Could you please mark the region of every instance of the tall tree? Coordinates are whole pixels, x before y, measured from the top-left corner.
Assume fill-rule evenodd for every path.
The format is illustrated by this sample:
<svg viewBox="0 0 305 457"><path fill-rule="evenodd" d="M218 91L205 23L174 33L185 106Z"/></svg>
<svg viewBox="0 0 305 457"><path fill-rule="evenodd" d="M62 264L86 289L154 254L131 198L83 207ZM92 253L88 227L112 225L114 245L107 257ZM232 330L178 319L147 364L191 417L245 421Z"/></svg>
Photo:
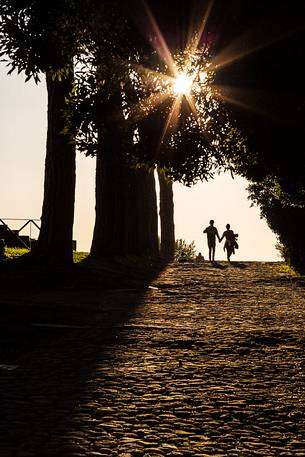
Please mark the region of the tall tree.
<svg viewBox="0 0 305 457"><path fill-rule="evenodd" d="M75 150L71 134L64 134L66 123L65 117L66 101L71 98L73 90L73 59L79 49L84 28L83 20L86 7L89 3L76 0L53 1L46 4L37 0L2 0L0 6L0 46L1 54L8 60L9 74L15 70L25 73L26 81L33 77L37 84L40 80L40 74L45 74L47 83L48 99L48 125L45 170L44 196L39 239L32 256L48 263L68 264L72 262L72 237L75 185Z"/></svg>
<svg viewBox="0 0 305 457"><path fill-rule="evenodd" d="M109 97L107 102L102 103L103 108L99 112L100 127L98 131L98 143L96 177L96 217L91 250L91 255L106 256L122 256L131 255L156 257L158 253L158 237L157 210L154 174L143 168L137 168L131 167L126 158L126 152L132 148L132 137L130 132L126 131L126 121L123 116L121 91L118 90Z"/></svg>
<svg viewBox="0 0 305 457"><path fill-rule="evenodd" d="M153 258L157 258L159 254L158 247L158 222L157 205L155 185L155 179L153 170L149 171L143 168L129 169L127 198L125 207L127 224L126 231L126 255L144 256Z"/></svg>
<svg viewBox="0 0 305 457"><path fill-rule="evenodd" d="M135 42L130 42L133 32L123 19L121 7L115 2L108 6L108 17L113 18L107 24L97 19L92 23L91 61L85 61L86 71L80 74L78 94L78 118L75 123L80 127L78 138L78 145L81 150L97 156L96 181L96 217L91 250L91 255L106 256L133 255L158 256L158 228L156 196L154 174L142 167L135 166L128 159L131 153L136 133L135 128L127 119L130 108L130 95L133 90L130 83L130 69L128 61L131 56L136 57ZM143 135L138 130L141 146L147 147L143 140Z"/></svg>
<svg viewBox="0 0 305 457"><path fill-rule="evenodd" d="M117 83L117 90L110 95L108 100L104 100L103 94L100 94L99 107L97 116L98 127L97 138L98 136L97 150L96 183L95 195L96 201L96 216L91 250L91 254L97 256L120 256L125 254L126 216L125 208L126 204L126 167L122 153L122 147L124 140L124 119L122 109L122 105L121 92Z"/></svg>
<svg viewBox="0 0 305 457"><path fill-rule="evenodd" d="M138 252L140 245L143 254L151 239L150 252L156 252L156 217L155 192L152 174L137 171L127 174L126 163L152 170L157 166L164 168L169 177L190 184L199 179L207 179L222 167L228 167L232 145L236 146L233 136L227 136L231 128L219 102L214 101L210 89L205 88L204 97L198 96L205 77L206 51L207 47L205 43L191 55L197 78L194 103L188 103L188 98L179 94L181 109L174 120L171 119L172 109L176 104L177 97L173 90L173 78L168 78L169 66L151 45L156 41L161 45L158 30L151 25L149 15L143 15L149 31L146 43L131 24L130 17L117 2L111 2L113 21L107 22L106 30L102 21L96 19L92 37L93 72L85 74L86 84L80 84L80 134L78 138L80 148L88 153L98 154L97 198L97 216L91 253L108 254ZM182 71L184 63L190 60L181 43L168 41L173 44L170 50L177 62L177 70ZM164 15L171 25L166 30L174 28L170 9L158 2L152 2L158 4L158 12L165 11L166 15L158 14L164 25ZM126 243L124 248L120 234L125 226ZM159 107L149 102L155 99L165 99ZM100 111L98 107L100 99L108 108ZM151 223L144 226L144 215L148 215ZM124 201L128 210L124 212L121 205ZM147 228L154 227L151 238ZM95 144L89 139L98 137ZM138 208L146 209L141 215ZM179 12L179 20L183 19ZM145 200L146 193L150 197ZM129 200L123 200L129 195ZM113 95L117 93L115 101Z"/></svg>
<svg viewBox="0 0 305 457"><path fill-rule="evenodd" d="M67 264L72 263L72 235L74 215L75 183L75 145L67 134L63 134L66 124L65 114L66 100L73 88L73 75L71 71L62 81L53 80L51 73L46 74L48 97L48 118L47 145L45 165L44 194L41 221L41 226L38 241L33 251L33 255L52 263L60 263Z"/></svg>

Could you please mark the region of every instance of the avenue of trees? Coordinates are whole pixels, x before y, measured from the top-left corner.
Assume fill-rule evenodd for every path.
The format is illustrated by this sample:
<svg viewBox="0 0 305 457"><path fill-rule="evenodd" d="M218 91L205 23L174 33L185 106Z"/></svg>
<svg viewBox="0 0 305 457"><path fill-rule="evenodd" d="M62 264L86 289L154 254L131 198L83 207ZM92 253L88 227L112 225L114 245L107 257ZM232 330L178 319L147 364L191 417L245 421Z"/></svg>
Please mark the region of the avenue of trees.
<svg viewBox="0 0 305 457"><path fill-rule="evenodd" d="M44 195L39 240L30 257L39 261L68 264L72 262L72 237L75 183L75 151L97 156L96 179L96 218L91 250L92 255L106 257L134 255L168 259L173 258L175 243L174 235L172 179L191 184L200 179L209 179L220 169L229 169L250 180L250 198L260 206L263 215L280 240L285 258L300 271L305 271L305 240L302 233L305 211L305 159L301 149L305 102L300 66L304 48L304 33L297 2L285 13L277 2L246 2L236 0L229 2L214 1L206 26L205 41L213 40L213 46L200 48L203 56L216 60L239 39L240 51L245 56L216 71L215 85L231 95L205 108L210 120L204 132L199 128L187 106L183 104L177 128L160 143L171 104L166 101L157 109L143 107L146 97L156 97L156 89L143 84L142 75L133 68L167 71L166 65L154 50L155 29L143 36L147 12L141 1L112 2L91 0L61 0L50 2L35 0L0 0L0 51L8 63L8 71L24 72L26 79L46 77L48 96L48 124ZM212 2L202 1L152 1L148 3L172 54L181 55L186 44L189 19L202 17ZM161 241L159 248L155 176L157 168L160 190ZM134 106L142 107L143 115L134 115ZM245 51L252 46L257 49L250 54ZM241 109L248 104L253 110ZM231 103L234 93L237 103Z"/></svg>

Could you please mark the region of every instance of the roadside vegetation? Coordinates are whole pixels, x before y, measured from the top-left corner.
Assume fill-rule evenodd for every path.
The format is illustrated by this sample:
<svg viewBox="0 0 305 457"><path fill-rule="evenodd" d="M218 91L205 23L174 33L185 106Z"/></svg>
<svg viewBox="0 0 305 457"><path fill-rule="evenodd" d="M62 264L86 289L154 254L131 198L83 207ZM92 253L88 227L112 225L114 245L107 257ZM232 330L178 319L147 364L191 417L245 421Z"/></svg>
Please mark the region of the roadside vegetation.
<svg viewBox="0 0 305 457"><path fill-rule="evenodd" d="M177 260L182 256L183 256L189 261L195 260L196 256L196 248L195 243L193 240L190 244L185 240L181 239L177 239L175 242L175 260Z"/></svg>
<svg viewBox="0 0 305 457"><path fill-rule="evenodd" d="M12 259L17 258L29 252L29 249L21 248L10 247L5 249L5 254L8 259ZM83 252L73 251L73 263L78 263L86 259L88 255L88 252Z"/></svg>

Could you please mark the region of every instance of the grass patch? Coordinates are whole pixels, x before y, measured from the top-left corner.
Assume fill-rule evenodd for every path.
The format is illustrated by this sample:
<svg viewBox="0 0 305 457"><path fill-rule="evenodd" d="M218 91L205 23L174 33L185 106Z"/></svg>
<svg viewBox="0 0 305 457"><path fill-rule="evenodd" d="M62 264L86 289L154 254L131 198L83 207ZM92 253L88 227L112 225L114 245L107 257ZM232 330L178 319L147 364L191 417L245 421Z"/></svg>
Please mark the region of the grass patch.
<svg viewBox="0 0 305 457"><path fill-rule="evenodd" d="M16 248L9 247L5 248L5 254L8 259L12 259L17 258L29 252L29 250L25 248ZM86 252L81 252L73 251L73 262L75 263L79 263L83 261L88 255L88 253Z"/></svg>
<svg viewBox="0 0 305 457"><path fill-rule="evenodd" d="M292 267L285 263L282 263L279 268L281 273L283 273L292 276L300 276Z"/></svg>
<svg viewBox="0 0 305 457"><path fill-rule="evenodd" d="M73 251L73 263L79 263L86 259L88 257L89 253L87 252L83 252Z"/></svg>
<svg viewBox="0 0 305 457"><path fill-rule="evenodd" d="M13 259L21 256L29 252L29 250L25 248L18 248L9 247L5 248L5 254L8 259Z"/></svg>
<svg viewBox="0 0 305 457"><path fill-rule="evenodd" d="M73 252L73 265L65 266L44 264L43 262L33 261L26 255L29 251L27 249L13 248L6 248L7 261L0 262L0 287L8 289L18 284L18 288L24 287L28 290L56 289L65 290L80 290L96 288L103 289L120 289L125 288L140 289L147 286L153 277L155 277L164 266L157 259L134 257L99 258L90 256L88 252ZM25 255L24 259L21 258Z"/></svg>

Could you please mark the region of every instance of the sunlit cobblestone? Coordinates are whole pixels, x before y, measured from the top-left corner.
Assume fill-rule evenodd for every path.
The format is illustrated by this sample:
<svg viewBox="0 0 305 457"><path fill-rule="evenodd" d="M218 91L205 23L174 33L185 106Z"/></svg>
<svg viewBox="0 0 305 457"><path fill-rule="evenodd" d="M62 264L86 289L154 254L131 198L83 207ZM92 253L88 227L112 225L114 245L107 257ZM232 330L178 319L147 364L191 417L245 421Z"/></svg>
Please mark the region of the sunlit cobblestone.
<svg viewBox="0 0 305 457"><path fill-rule="evenodd" d="M105 456L140 457L190 456L194 457L305 456L305 356L304 349L305 299L303 281L288 277L281 273L277 264L250 262L224 268L214 268L207 264L172 264L153 281L152 287L136 294L134 290L98 292L95 301L90 291L90 304L94 303L94 311L86 321L87 327L66 330L44 347L37 347L11 361L19 367L10 371L0 370L1 407L0 430L1 440L0 457L58 456L63 457Z"/></svg>

